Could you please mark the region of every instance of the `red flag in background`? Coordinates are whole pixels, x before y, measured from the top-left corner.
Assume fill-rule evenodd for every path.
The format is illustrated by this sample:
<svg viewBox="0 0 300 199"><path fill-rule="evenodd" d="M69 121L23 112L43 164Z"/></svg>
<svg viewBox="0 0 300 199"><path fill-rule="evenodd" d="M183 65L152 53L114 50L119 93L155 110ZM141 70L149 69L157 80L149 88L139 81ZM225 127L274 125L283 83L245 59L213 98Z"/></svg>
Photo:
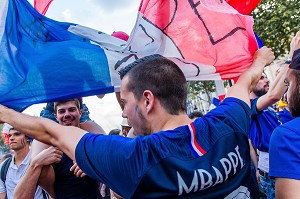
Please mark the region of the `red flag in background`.
<svg viewBox="0 0 300 199"><path fill-rule="evenodd" d="M49 7L53 0L34 0L34 8L40 13L44 15L45 15Z"/></svg>
<svg viewBox="0 0 300 199"><path fill-rule="evenodd" d="M174 57L182 59L184 63L190 63L199 68L199 73L194 73L194 77L186 76L188 80L211 79L230 79L237 77L251 65L252 61L252 56L258 48L252 28L253 24L253 19L249 16L242 15L224 1L216 0L178 0L174 1L170 0L142 0L139 10L140 16L138 21L139 25L132 34L133 37L138 38L138 44L141 45L142 41L147 41L147 36L149 42L143 49L144 52L148 48L157 40L158 48L152 50L165 56L170 57ZM191 74L185 67L184 74ZM215 71L214 75L210 71ZM141 34L137 35L138 30ZM145 36L142 35L143 31Z"/></svg>

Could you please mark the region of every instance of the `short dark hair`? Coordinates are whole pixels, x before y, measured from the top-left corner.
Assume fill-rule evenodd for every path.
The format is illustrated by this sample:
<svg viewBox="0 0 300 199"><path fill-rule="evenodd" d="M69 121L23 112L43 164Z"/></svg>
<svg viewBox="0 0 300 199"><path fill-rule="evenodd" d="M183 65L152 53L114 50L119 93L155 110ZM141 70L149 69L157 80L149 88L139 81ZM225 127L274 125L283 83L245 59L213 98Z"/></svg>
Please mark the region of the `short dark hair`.
<svg viewBox="0 0 300 199"><path fill-rule="evenodd" d="M186 79L183 73L179 67L172 61L160 55L151 55L137 60L133 63L127 66L119 72L121 79L126 75L130 78L127 85L127 89L133 93L136 99L140 99L142 95L145 90L150 90L159 100L161 104L166 110L170 114L174 115L178 115L180 111L186 111L187 86Z"/></svg>

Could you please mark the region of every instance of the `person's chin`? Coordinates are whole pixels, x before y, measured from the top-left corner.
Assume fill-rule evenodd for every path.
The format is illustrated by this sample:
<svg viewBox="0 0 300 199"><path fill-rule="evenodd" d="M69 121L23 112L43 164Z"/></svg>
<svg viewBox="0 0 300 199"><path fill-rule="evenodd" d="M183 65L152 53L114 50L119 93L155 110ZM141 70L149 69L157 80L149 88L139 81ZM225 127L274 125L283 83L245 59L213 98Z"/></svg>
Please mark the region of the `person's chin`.
<svg viewBox="0 0 300 199"><path fill-rule="evenodd" d="M64 123L64 126L73 126L75 125L71 122L68 122Z"/></svg>

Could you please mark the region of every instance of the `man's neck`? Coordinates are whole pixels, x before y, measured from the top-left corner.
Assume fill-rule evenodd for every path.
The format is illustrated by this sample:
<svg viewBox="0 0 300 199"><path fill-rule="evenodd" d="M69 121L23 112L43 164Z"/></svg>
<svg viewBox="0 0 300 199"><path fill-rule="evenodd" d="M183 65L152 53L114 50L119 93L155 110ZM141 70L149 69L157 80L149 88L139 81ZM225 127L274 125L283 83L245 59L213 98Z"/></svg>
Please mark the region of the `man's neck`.
<svg viewBox="0 0 300 199"><path fill-rule="evenodd" d="M179 115L162 114L155 119L157 119L156 121L158 122L153 123L152 127L153 127L152 129L154 133L156 132L168 130L172 130L180 126L183 126L188 124L192 122L194 120L192 120L188 117L186 113L179 113Z"/></svg>
<svg viewBox="0 0 300 199"><path fill-rule="evenodd" d="M253 92L251 92L250 95L250 99L254 99L260 97L258 96Z"/></svg>
<svg viewBox="0 0 300 199"><path fill-rule="evenodd" d="M14 162L16 166L19 166L25 158L29 152L29 147L25 146L23 149L16 151L14 151Z"/></svg>

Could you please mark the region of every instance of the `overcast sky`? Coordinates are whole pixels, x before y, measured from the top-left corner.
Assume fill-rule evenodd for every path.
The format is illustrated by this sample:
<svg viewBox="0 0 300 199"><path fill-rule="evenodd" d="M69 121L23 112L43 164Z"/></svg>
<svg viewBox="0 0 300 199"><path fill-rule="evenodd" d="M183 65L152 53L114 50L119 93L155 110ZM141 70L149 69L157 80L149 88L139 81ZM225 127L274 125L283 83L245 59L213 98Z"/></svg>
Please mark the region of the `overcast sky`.
<svg viewBox="0 0 300 199"><path fill-rule="evenodd" d="M54 0L50 6L46 15L48 17L57 21L74 23L82 25L110 34L114 31L123 31L130 34L134 26L136 19L140 2L139 0ZM90 111L90 117L100 125L102 126L107 133L112 129L116 128L120 128L120 124L122 120L121 114L121 110L116 100L114 92L113 94L107 94L103 99L99 99L95 96L84 98L83 101L88 107ZM33 115L38 116L44 104L38 104L30 107L23 112ZM33 0L28 0L29 1L33 6Z"/></svg>

